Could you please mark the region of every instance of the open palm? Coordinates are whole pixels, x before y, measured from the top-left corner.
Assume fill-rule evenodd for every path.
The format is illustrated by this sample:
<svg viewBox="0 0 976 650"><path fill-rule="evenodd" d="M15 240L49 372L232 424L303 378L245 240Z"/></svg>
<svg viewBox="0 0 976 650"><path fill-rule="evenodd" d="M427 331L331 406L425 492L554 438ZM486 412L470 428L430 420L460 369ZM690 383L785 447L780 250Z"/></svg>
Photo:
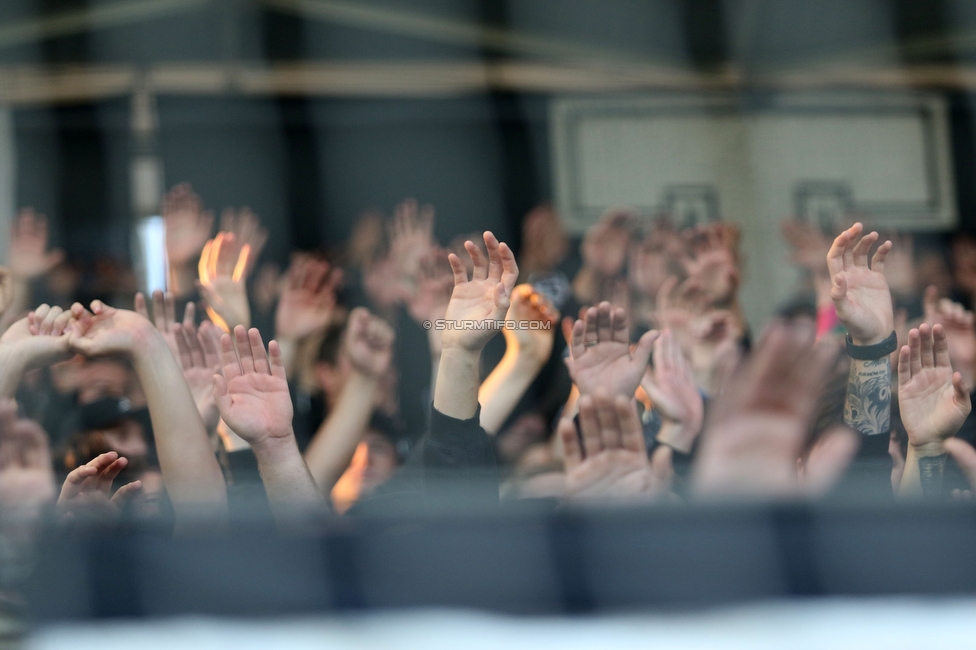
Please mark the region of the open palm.
<svg viewBox="0 0 976 650"><path fill-rule="evenodd" d="M622 308L613 309L609 302L603 302L597 307L590 307L584 315L584 319L576 321L573 327L571 349L572 357L566 361L571 376L583 395L591 394L598 388L603 388L613 395L633 396L647 366L654 341L659 333L654 330L643 334L632 354L629 342L629 327L625 312Z"/></svg>
<svg viewBox="0 0 976 650"><path fill-rule="evenodd" d="M879 237L875 231L856 240L863 228L859 222L836 237L827 256L827 262L832 281L831 294L839 319L845 326L855 342L862 345L876 343L885 339L894 329L893 309L889 287L884 275L884 261L893 244L886 242L879 247L868 267L868 252Z"/></svg>
<svg viewBox="0 0 976 650"><path fill-rule="evenodd" d="M221 338L221 350L224 366L224 375L214 375L214 398L222 418L231 429L254 447L276 439L286 438L292 435L293 410L280 349L274 340L269 345L269 354L265 353L264 345L257 328L246 331L241 325L234 330L238 350L236 354L229 334Z"/></svg>
<svg viewBox="0 0 976 650"><path fill-rule="evenodd" d="M473 264L472 278L468 279L466 269L458 256L451 254L449 258L454 276L455 285L445 315L445 320L454 325L444 331L442 342L444 348L454 346L470 350L479 350L499 331L493 327L482 327L466 329L464 325L504 319L510 303L510 297L518 276L518 268L513 254L507 244L499 243L492 233L484 232L484 239L488 253L488 261L476 245L469 241L465 243L465 248L471 257Z"/></svg>
<svg viewBox="0 0 976 650"><path fill-rule="evenodd" d="M931 326L924 324L909 332L909 344L901 348L898 365L899 385L898 395L901 418L912 445L917 446L938 443L955 434L962 425L971 410L971 403L967 388L963 383L959 373L954 373L949 361L948 344L944 328L940 325Z"/></svg>

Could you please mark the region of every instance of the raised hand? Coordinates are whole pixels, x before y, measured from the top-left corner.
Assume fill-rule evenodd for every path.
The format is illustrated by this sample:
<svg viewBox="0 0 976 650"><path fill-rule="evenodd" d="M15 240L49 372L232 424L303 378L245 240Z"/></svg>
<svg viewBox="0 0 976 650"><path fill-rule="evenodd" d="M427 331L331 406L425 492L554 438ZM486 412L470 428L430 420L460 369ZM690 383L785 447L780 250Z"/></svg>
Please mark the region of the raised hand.
<svg viewBox="0 0 976 650"><path fill-rule="evenodd" d="M653 468L648 458L639 417L631 400L621 395L613 396L601 390L592 395L583 395L579 401L579 413L580 437L571 418L563 418L558 427L558 433L564 449L566 480L566 498L573 500L603 500L610 499L643 500L657 496L669 490L670 472L660 466L662 461L669 466L671 459L662 457Z"/></svg>
<svg viewBox="0 0 976 650"><path fill-rule="evenodd" d="M790 259L792 263L816 276L821 275L827 275L828 271L825 259L831 247L831 240L825 236L821 230L805 222L797 220L786 220L781 225L781 233L791 249Z"/></svg>
<svg viewBox="0 0 976 650"><path fill-rule="evenodd" d="M724 304L734 297L734 293L739 284L740 274L738 266L738 250L739 232L737 227L731 224L713 224L693 230L686 237L688 252L682 262L688 275L686 283L697 290L709 306L720 303Z"/></svg>
<svg viewBox="0 0 976 650"><path fill-rule="evenodd" d="M182 324L175 324L173 332L177 344L178 356L185 378L202 419L208 430L212 430L217 424L219 415L214 399L214 375L222 372L220 341L220 332L211 322L203 321L198 330L191 317Z"/></svg>
<svg viewBox="0 0 976 650"><path fill-rule="evenodd" d="M178 359L180 354L175 331L176 326L175 299L172 293L155 290L152 295L153 314L150 316L145 296L140 292L135 295L134 302L134 311L149 321L153 323L166 342L174 357ZM195 322L195 308L192 302L188 302L184 312L184 324Z"/></svg>
<svg viewBox="0 0 976 650"><path fill-rule="evenodd" d="M52 308L47 305L42 305L26 317L12 324L0 339L0 397L12 397L18 388L24 372L29 369L63 361L71 356L70 337L68 333L73 327L73 318L71 312L65 312L59 307Z"/></svg>
<svg viewBox="0 0 976 650"><path fill-rule="evenodd" d="M372 379L378 379L384 375L389 367L392 356L392 347L395 336L392 328L383 320L372 315L366 308L359 307L352 310L349 317L343 343L343 348L351 363L354 370Z"/></svg>
<svg viewBox="0 0 976 650"><path fill-rule="evenodd" d="M485 231L484 238L488 253L488 261L473 242L467 240L464 245L473 263L473 271L470 280L463 263L459 257L452 253L448 256L454 276L454 288L444 317L453 327L445 330L442 337L443 348L456 348L480 353L484 346L499 330L495 326L464 328L486 321L502 321L509 307L511 294L518 276L518 268L514 255L507 244L498 242L492 233Z"/></svg>
<svg viewBox="0 0 976 650"><path fill-rule="evenodd" d="M924 321L930 325L941 324L944 328L949 348L949 356L952 367L958 370L967 384L971 385L976 378L976 332L973 312L967 310L961 305L948 299L939 299L938 290L934 285L926 289L924 296Z"/></svg>
<svg viewBox="0 0 976 650"><path fill-rule="evenodd" d="M408 287L414 287L419 277L421 261L435 244L432 233L434 213L434 206L424 205L421 209L415 199L407 199L396 207L393 220L389 226L390 250L389 254L399 281Z"/></svg>
<svg viewBox="0 0 976 650"><path fill-rule="evenodd" d="M566 361L570 374L580 391L581 395L591 394L601 387L612 395L621 395L632 399L644 373L658 332L654 329L642 335L632 352L629 341L629 325L625 310L618 308L614 309L608 301L586 310L583 318L576 321L572 327L571 356Z"/></svg>
<svg viewBox="0 0 976 650"><path fill-rule="evenodd" d="M65 253L59 249L48 251L48 225L45 216L36 212L30 207L21 210L12 226L10 236L8 265L14 278L21 281L28 281L45 274L63 261Z"/></svg>
<svg viewBox="0 0 976 650"><path fill-rule="evenodd" d="M166 226L166 245L168 260L172 266L178 267L190 264L195 260L210 236L214 218L212 213L203 209L202 201L188 183L182 183L169 190L163 200L162 213Z"/></svg>
<svg viewBox="0 0 976 650"><path fill-rule="evenodd" d="M901 419L909 438L910 445L922 455L943 454L942 443L957 432L971 411L969 391L958 372L953 372L950 362L947 337L943 326L923 324L909 332L909 343L900 349L898 364L898 396Z"/></svg>
<svg viewBox="0 0 976 650"><path fill-rule="evenodd" d="M554 324L558 322L560 317L559 311L554 308L544 296L536 292L530 284L518 285L513 291L510 306L505 318L506 322L514 322L524 326L513 329L506 327L503 333L508 347L516 351L521 357L541 365L548 360L552 351L555 333ZM527 324L535 322L539 325L534 329Z"/></svg>
<svg viewBox="0 0 976 650"><path fill-rule="evenodd" d="M627 210L611 210L601 217L600 221L588 230L583 240L581 249L584 265L604 277L610 277L620 272L626 259L630 237L631 225L637 215Z"/></svg>
<svg viewBox="0 0 976 650"><path fill-rule="evenodd" d="M201 254L198 266L200 288L207 303L207 313L211 320L226 332L230 332L239 325L247 328L250 324L250 310L246 286L246 274L251 256L250 245L242 242L231 233L219 232L215 238L206 243Z"/></svg>
<svg viewBox="0 0 976 650"><path fill-rule="evenodd" d="M877 249L868 267L868 252L880 236L875 231L857 239L863 229L862 223L855 223L852 227L841 233L834 241L827 255L827 263L832 282L831 294L839 319L845 326L856 345L871 345L885 340L894 329L893 307L889 287L884 274L884 260L893 246L889 240Z"/></svg>
<svg viewBox="0 0 976 650"><path fill-rule="evenodd" d="M657 440L685 453L689 453L702 427L704 408L703 398L697 387L690 364L669 330L665 329L654 343L653 368L646 368L640 384L656 409L666 421L657 435Z"/></svg>
<svg viewBox="0 0 976 650"><path fill-rule="evenodd" d="M121 487L112 494L112 485L116 477L128 464L127 459L113 451L102 454L86 464L75 469L68 474L57 502L57 509L62 518L69 521L76 518L98 518L111 520L117 518L126 503L141 492L142 484L138 479Z"/></svg>
<svg viewBox="0 0 976 650"><path fill-rule="evenodd" d="M37 507L55 498L55 479L47 437L42 428L35 421L17 418L17 405L12 399L0 400L0 506Z"/></svg>
<svg viewBox="0 0 976 650"><path fill-rule="evenodd" d="M71 350L90 357L112 355L130 356L137 348L144 345L150 337L160 336L154 326L143 316L133 311L116 309L97 300L92 302L90 312L78 303L72 305L71 314L76 324L68 331L68 339Z"/></svg>
<svg viewBox="0 0 976 650"><path fill-rule="evenodd" d="M287 282L279 300L275 318L275 332L277 337L291 341L299 341L314 333L325 329L333 316L336 304L336 294L343 277L342 270L329 264L329 262L303 254L294 255L287 276Z"/></svg>
<svg viewBox="0 0 976 650"><path fill-rule="evenodd" d="M775 323L770 326L758 348L711 409L693 470L693 489L699 497L724 498L735 495L762 498L779 498L821 493L831 487L849 463L858 446L854 432L842 427L827 431L818 452L807 459L804 475L807 480L801 483L797 466L814 414L816 404L837 357L838 347L832 338L814 344L815 332L812 326Z"/></svg>
<svg viewBox="0 0 976 650"><path fill-rule="evenodd" d="M279 441L293 439L293 409L279 346L274 340L270 342L267 354L260 334L256 328L247 332L243 326L237 326L234 331L237 347L236 353L230 336L225 334L221 339L221 350L223 365L223 375L214 375L214 398L222 418L230 428L253 447L259 447Z"/></svg>
<svg viewBox="0 0 976 650"><path fill-rule="evenodd" d="M249 207L244 207L237 210L230 208L224 209L221 215L221 232L233 234L236 240L242 245L246 245L250 248L243 275L248 278L251 271L268 239L268 231L262 227L260 219Z"/></svg>

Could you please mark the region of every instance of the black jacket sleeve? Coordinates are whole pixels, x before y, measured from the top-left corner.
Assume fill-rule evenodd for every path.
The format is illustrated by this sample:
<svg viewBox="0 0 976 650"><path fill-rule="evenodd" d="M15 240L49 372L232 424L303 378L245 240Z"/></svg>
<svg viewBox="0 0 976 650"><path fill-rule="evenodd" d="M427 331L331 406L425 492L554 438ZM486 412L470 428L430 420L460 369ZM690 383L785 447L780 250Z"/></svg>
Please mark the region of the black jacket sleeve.
<svg viewBox="0 0 976 650"><path fill-rule="evenodd" d="M429 430L423 441L422 458L425 497L438 499L452 493L455 497L497 503L499 482L498 468L492 439L480 425L480 407L472 418L461 420L443 414L432 407Z"/></svg>

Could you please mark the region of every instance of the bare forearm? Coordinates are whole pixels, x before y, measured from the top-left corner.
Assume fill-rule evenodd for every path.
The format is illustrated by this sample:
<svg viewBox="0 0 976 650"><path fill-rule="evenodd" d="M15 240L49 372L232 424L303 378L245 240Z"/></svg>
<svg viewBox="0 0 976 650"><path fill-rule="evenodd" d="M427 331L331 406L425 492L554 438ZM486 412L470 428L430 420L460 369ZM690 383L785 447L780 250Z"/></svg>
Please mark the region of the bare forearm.
<svg viewBox="0 0 976 650"><path fill-rule="evenodd" d="M336 405L326 420L319 428L305 453L305 461L318 489L323 493L328 494L351 460L372 415L376 380L354 372L343 388Z"/></svg>
<svg viewBox="0 0 976 650"><path fill-rule="evenodd" d="M497 433L542 368L543 364L531 359L510 347L500 362L480 386L478 397L481 407L480 422L483 429L491 435Z"/></svg>
<svg viewBox="0 0 976 650"><path fill-rule="evenodd" d="M203 517L226 517L227 499L225 483L191 393L176 362L161 336L154 329L148 328L143 333L142 342L133 349L133 364L145 394L153 427L162 477L179 519L182 513L192 519Z"/></svg>
<svg viewBox="0 0 976 650"><path fill-rule="evenodd" d="M881 359L864 361L860 360L852 360L847 389L844 412L845 423L863 435L889 434L890 426L891 368L888 356Z"/></svg>
<svg viewBox="0 0 976 650"><path fill-rule="evenodd" d="M299 451L293 434L291 437L252 447L273 515L280 527L286 527L297 519L327 509L327 504L318 491L309 470Z"/></svg>
<svg viewBox="0 0 976 650"><path fill-rule="evenodd" d="M464 420L472 418L478 409L480 351L473 351L455 347L443 349L440 361L433 403L434 408L441 413L450 417Z"/></svg>
<svg viewBox="0 0 976 650"><path fill-rule="evenodd" d="M9 346L0 346L0 398L13 398L19 386L27 366L24 360Z"/></svg>

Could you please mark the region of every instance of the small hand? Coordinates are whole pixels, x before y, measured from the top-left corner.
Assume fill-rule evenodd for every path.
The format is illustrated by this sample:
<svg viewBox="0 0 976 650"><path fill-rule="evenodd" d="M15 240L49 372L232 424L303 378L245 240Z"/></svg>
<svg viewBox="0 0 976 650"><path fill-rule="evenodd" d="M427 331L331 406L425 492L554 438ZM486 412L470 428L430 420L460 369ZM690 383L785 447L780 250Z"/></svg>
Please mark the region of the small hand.
<svg viewBox="0 0 976 650"><path fill-rule="evenodd" d="M164 197L162 211L166 226L166 246L168 259L171 265L178 267L191 263L202 249L209 238L213 224L213 213L204 211L200 197L194 193L189 183L181 183L170 190Z"/></svg>
<svg viewBox="0 0 976 650"><path fill-rule="evenodd" d="M64 252L60 249L48 251L48 227L46 218L31 208L24 208L19 214L11 229L8 262L11 274L18 280L27 281L44 275L64 260Z"/></svg>
<svg viewBox="0 0 976 650"><path fill-rule="evenodd" d="M852 227L838 235L828 253L827 262L832 281L831 295L840 321L844 324L855 344L869 345L881 342L890 335L894 327L893 307L889 287L884 274L884 261L892 246L890 241L881 245L873 256L870 269L868 265L868 252L880 236L874 231L856 241L864 226L856 222Z"/></svg>
<svg viewBox="0 0 976 650"><path fill-rule="evenodd" d="M239 241L233 234L221 232L213 239L207 242L201 254L198 267L200 288L207 302L207 312L211 320L227 333L239 325L246 327L250 325L250 309L246 287L246 273L251 255L250 245Z"/></svg>
<svg viewBox="0 0 976 650"><path fill-rule="evenodd" d="M581 395L591 394L601 387L612 394L633 398L647 364L658 332L654 329L642 335L632 352L629 341L629 326L625 311L619 308L614 309L608 301L586 310L584 319L575 321L572 331L571 350L572 357L565 360L570 374L580 391Z"/></svg>
<svg viewBox="0 0 976 650"><path fill-rule="evenodd" d="M261 224L260 219L248 206L235 211L233 208L226 208L221 215L221 231L232 234L240 244L249 246L249 254L245 266L243 277L249 277L252 269L268 239L268 232Z"/></svg>
<svg viewBox="0 0 976 650"><path fill-rule="evenodd" d="M931 325L941 324L944 328L949 347L949 355L952 366L960 371L967 383L972 383L976 369L976 330L974 330L974 314L958 303L945 299L938 299L938 289L933 285L926 289L924 296L924 320Z"/></svg>
<svg viewBox="0 0 976 650"><path fill-rule="evenodd" d="M282 340L298 341L326 328L333 316L336 303L336 293L342 281L342 270L329 264L327 261L300 254L294 256L288 272L287 283L278 302L275 321L275 334Z"/></svg>
<svg viewBox="0 0 976 650"><path fill-rule="evenodd" d="M667 328L654 343L653 368L647 368L641 381L641 386L666 421L664 426L657 439L685 453L690 453L695 439L701 431L704 408L703 399L697 387L690 364Z"/></svg>
<svg viewBox="0 0 976 650"><path fill-rule="evenodd" d="M689 254L684 258L683 263L688 276L686 283L695 288L709 305L728 302L734 295L739 283L740 274L738 266L738 247L739 233L737 228L730 224L715 224L696 229L687 236Z"/></svg>
<svg viewBox="0 0 976 650"><path fill-rule="evenodd" d="M221 350L223 365L223 375L214 374L214 398L222 419L237 434L254 447L286 440L293 436L293 410L280 349L276 341L271 341L266 354L261 336L257 329L245 330L243 326L237 326L234 331L237 347L237 353L229 334L221 337Z"/></svg>
<svg viewBox="0 0 976 650"><path fill-rule="evenodd" d="M398 280L408 288L415 286L419 277L421 261L434 245L432 232L434 215L434 206L426 205L419 209L416 199L407 199L397 206L392 223L389 225L390 257L396 271Z"/></svg>
<svg viewBox="0 0 976 650"><path fill-rule="evenodd" d="M356 371L372 379L378 379L384 375L390 366L394 336L393 329L383 320L370 314L366 308L356 307L350 314L343 344L344 350Z"/></svg>
<svg viewBox="0 0 976 650"><path fill-rule="evenodd" d="M791 258L792 263L816 276L828 274L828 270L825 260L832 242L817 228L805 222L797 220L786 220L781 225L781 232L791 249Z"/></svg>
<svg viewBox="0 0 976 650"><path fill-rule="evenodd" d="M116 477L127 466L128 461L113 451L102 454L86 464L75 469L68 474L57 502L57 508L62 518L69 520L79 517L91 517L113 519L117 518L126 502L134 497L141 491L142 483L138 480L122 486L112 495L112 485Z"/></svg>
<svg viewBox="0 0 976 650"><path fill-rule="evenodd" d="M624 210L611 210L601 217L600 221L586 232L581 248L581 252L585 266L592 269L604 277L611 277L620 272L626 259L630 237L630 225L636 216L633 212Z"/></svg>
<svg viewBox="0 0 976 650"><path fill-rule="evenodd" d="M175 332L176 324L175 299L172 293L168 292L164 295L162 291L157 290L152 293L153 316L150 317L145 297L141 292L136 294L134 300L134 311L147 320L153 323L166 342L174 357L178 359L180 353ZM195 308L192 302L187 302L184 314L184 323L195 321Z"/></svg>
<svg viewBox="0 0 976 650"><path fill-rule="evenodd" d="M173 332L178 350L177 358L181 364L185 378L202 419L209 430L216 426L219 416L214 399L214 375L222 372L219 330L211 323L205 320L197 330L191 316L188 322L174 325Z"/></svg>
<svg viewBox="0 0 976 650"><path fill-rule="evenodd" d="M68 339L71 350L89 357L112 355L130 356L134 350L144 347L151 337L160 336L154 326L144 317L133 311L116 309L96 300L92 302L90 312L78 303L72 304L71 313L76 324L69 330Z"/></svg>
<svg viewBox="0 0 976 650"><path fill-rule="evenodd" d="M969 391L959 372L953 373L949 358L948 344L945 331L942 325L931 326L923 324L909 332L909 344L901 348L898 361L898 395L901 419L913 447L941 453L941 444L959 430L971 410Z"/></svg>
<svg viewBox="0 0 976 650"><path fill-rule="evenodd" d="M521 284L513 290L510 307L505 318L506 322L514 322L520 325L517 329L506 328L503 333L508 347L518 351L519 356L543 365L551 356L555 333L553 325L559 321L560 315L544 296L534 291L530 284ZM536 322L538 326L534 329L529 326Z"/></svg>
<svg viewBox="0 0 976 650"><path fill-rule="evenodd" d="M469 324L503 320L510 304L510 297L518 276L518 268L514 255L507 244L498 242L492 233L485 231L484 237L489 259L485 259L479 248L471 240L464 243L473 264L472 278L468 279L467 272L460 258L452 253L448 256L454 275L454 288L445 315L445 320L452 322L455 328L445 330L442 337L443 348L457 347L469 351L479 351L499 331L494 327L479 329L463 329Z"/></svg>
<svg viewBox="0 0 976 650"><path fill-rule="evenodd" d="M594 394L581 397L579 401L579 420L582 443L581 449L576 427L571 418L564 418L557 429L564 448L566 478L566 497L575 500L610 499L648 499L668 491L670 472L652 466L648 459L639 418L631 400L621 395L612 396L601 390Z"/></svg>
<svg viewBox="0 0 976 650"><path fill-rule="evenodd" d="M26 317L12 324L0 339L0 345L8 346L30 367L47 365L63 361L71 356L69 332L74 320L71 312L65 312L59 306L51 307L45 304L40 306Z"/></svg>

